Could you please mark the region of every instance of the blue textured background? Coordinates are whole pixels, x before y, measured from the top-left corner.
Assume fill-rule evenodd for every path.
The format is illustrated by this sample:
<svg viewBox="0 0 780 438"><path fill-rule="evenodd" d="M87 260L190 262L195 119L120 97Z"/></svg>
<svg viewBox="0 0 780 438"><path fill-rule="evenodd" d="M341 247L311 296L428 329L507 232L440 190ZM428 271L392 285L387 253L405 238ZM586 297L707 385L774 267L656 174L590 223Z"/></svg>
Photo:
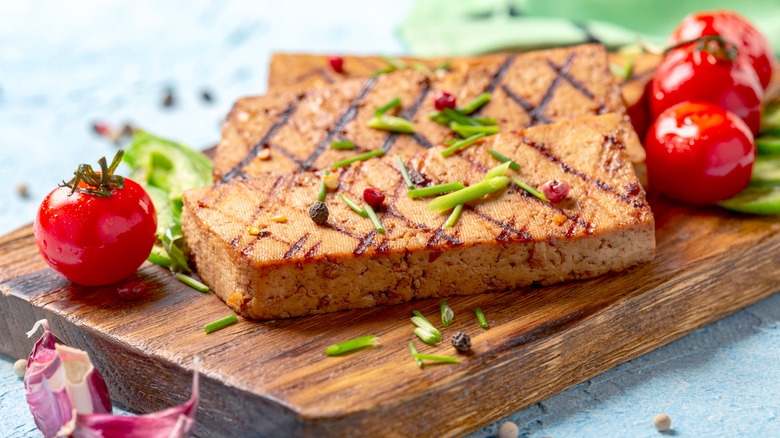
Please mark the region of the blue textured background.
<svg viewBox="0 0 780 438"><path fill-rule="evenodd" d="M88 1L48 2L27 0L0 2L0 174L5 182L0 189L0 234L30 222L41 199L62 179L67 179L78 164L114 154L115 147L91 133L91 124L98 119L118 125L126 121L198 148L213 145L219 138L219 124L237 96L264 93L268 62L272 51L379 53L403 53L403 48L394 31L410 10L411 0L389 2L369 1L232 2L208 1ZM522 436L616 436L645 437L658 436L651 423L654 414L664 412L672 417L674 436L739 436L762 437L780 436L780 293L766 300L507 418L519 424ZM12 374L12 358L0 354L0 437L39 437L25 404L22 382ZM160 106L166 87L172 87L177 101L171 109ZM473 434L475 438L495 435L499 422ZM26 199L17 195L15 185L25 182L31 195ZM199 95L206 88L216 97L212 103L204 102Z"/></svg>

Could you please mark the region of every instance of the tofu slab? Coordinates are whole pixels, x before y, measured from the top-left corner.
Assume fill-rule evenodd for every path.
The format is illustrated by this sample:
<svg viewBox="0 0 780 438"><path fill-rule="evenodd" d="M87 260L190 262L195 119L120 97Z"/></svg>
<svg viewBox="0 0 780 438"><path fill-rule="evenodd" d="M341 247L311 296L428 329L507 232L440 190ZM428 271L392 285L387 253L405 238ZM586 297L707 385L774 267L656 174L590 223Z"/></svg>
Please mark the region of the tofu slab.
<svg viewBox="0 0 780 438"><path fill-rule="evenodd" d="M556 49L513 55L493 55L462 62L448 74L428 76L416 70L406 70L369 78L349 79L320 88L296 92L276 93L238 100L223 127L223 137L215 153L214 180L222 182L302 171L315 171L362 152L381 149L390 154L400 154L406 158L454 138L452 130L429 120L427 115L434 110L435 95L441 90L455 94L460 104L464 105L486 91L493 93L491 101L479 111L478 117L495 118L502 132L606 113L626 114L619 89L610 73L604 48L599 45L584 45L572 48ZM375 109L390 101L398 96L403 104L397 114L413 122L416 128L415 134L399 134L366 127L366 122L374 117ZM643 180L645 153L636 135L624 138L628 154ZM352 141L357 147L355 151L335 150L330 147L331 141Z"/></svg>
<svg viewBox="0 0 780 438"><path fill-rule="evenodd" d="M432 197L411 199L408 194L394 157L374 158L337 171L340 187L325 198L330 214L327 225L316 225L308 216L308 207L316 200L321 178L319 173L304 172L229 182L184 193L183 229L200 276L233 310L250 319L274 319L400 303L418 299L511 290L534 284L545 285L570 280L589 278L611 271L618 271L653 258L655 243L653 217L626 151L625 130L621 117L610 114L492 136L449 158L441 157L441 146L418 154L405 161L420 187L459 180L468 186L482 180L487 170L499 163L488 153L491 148L515 160L522 168L509 174L536 188L552 178L566 181L572 188L567 199L554 205L541 201L514 185L467 204L454 228L442 228L449 214L425 210ZM377 212L386 232L378 234L370 220L355 213L337 195L343 193L362 205L362 190L368 187L379 187L387 196L384 209ZM286 223L272 220L284 214Z"/></svg>

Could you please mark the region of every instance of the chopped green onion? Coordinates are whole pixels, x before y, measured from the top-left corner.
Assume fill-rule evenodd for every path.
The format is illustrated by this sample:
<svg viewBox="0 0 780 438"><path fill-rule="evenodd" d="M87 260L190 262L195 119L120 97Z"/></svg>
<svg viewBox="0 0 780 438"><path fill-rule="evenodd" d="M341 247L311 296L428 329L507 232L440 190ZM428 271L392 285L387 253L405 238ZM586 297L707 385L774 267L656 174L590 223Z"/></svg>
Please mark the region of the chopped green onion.
<svg viewBox="0 0 780 438"><path fill-rule="evenodd" d="M330 356L338 355L359 349L365 347L378 345L377 337L373 335L368 335L347 341L327 347L324 353Z"/></svg>
<svg viewBox="0 0 780 438"><path fill-rule="evenodd" d="M440 307L442 323L443 327L449 326L452 322L454 316L454 312L452 310L447 304L446 299L442 299L440 302Z"/></svg>
<svg viewBox="0 0 780 438"><path fill-rule="evenodd" d="M453 138L445 142L444 145L451 145L456 143L462 140L462 139L457 138Z"/></svg>
<svg viewBox="0 0 780 438"><path fill-rule="evenodd" d="M505 176L509 168L511 163L508 161L506 162L494 167L487 172L483 180L487 180L492 178L501 176Z"/></svg>
<svg viewBox="0 0 780 438"><path fill-rule="evenodd" d="M441 340L435 334L426 328L416 327L413 331L415 335L416 335L424 342L428 344L433 344Z"/></svg>
<svg viewBox="0 0 780 438"><path fill-rule="evenodd" d="M439 66L434 69L434 71L438 71L442 70L447 71L449 70L451 66L451 62L448 60L444 62Z"/></svg>
<svg viewBox="0 0 780 438"><path fill-rule="evenodd" d="M406 184L409 189L414 189L415 187L406 168L403 160L401 156L397 156L397 161L399 168L399 169Z"/></svg>
<svg viewBox="0 0 780 438"><path fill-rule="evenodd" d="M443 114L442 112L437 111L428 114L427 117L431 120L437 123L444 125L449 125L450 121L451 121L450 118Z"/></svg>
<svg viewBox="0 0 780 438"><path fill-rule="evenodd" d="M204 329L207 334L211 333L215 331L228 326L237 322L237 318L235 314L231 314L230 316L223 318L205 325Z"/></svg>
<svg viewBox="0 0 780 438"><path fill-rule="evenodd" d="M375 117L381 117L385 113L394 108L401 106L401 101L399 97L395 97L395 98L375 110Z"/></svg>
<svg viewBox="0 0 780 438"><path fill-rule="evenodd" d="M413 356L418 353L417 349L414 346L413 342L409 342L409 347ZM415 358L415 360L418 366L422 368L423 365L422 360Z"/></svg>
<svg viewBox="0 0 780 438"><path fill-rule="evenodd" d="M210 290L208 286L202 283L187 275L181 273L177 273L174 277L183 283L201 292L207 292Z"/></svg>
<svg viewBox="0 0 780 438"><path fill-rule="evenodd" d="M450 123L450 128L462 137L466 138L475 134L482 133L489 135L496 134L499 130L499 126L479 126L463 125L453 122Z"/></svg>
<svg viewBox="0 0 780 438"><path fill-rule="evenodd" d="M427 75L430 75L434 73L424 64L420 62L417 62L412 65L412 69L419 71Z"/></svg>
<svg viewBox="0 0 780 438"><path fill-rule="evenodd" d="M768 136L760 136L755 139L755 143L759 154L771 154L775 153L780 152L780 137Z"/></svg>
<svg viewBox="0 0 780 438"><path fill-rule="evenodd" d="M442 151L441 156L446 157L453 154L459 150L466 148L485 136L484 132L467 138L463 140L457 142L448 148Z"/></svg>
<svg viewBox="0 0 780 438"><path fill-rule="evenodd" d="M461 190L436 198L427 204L426 209L430 211L445 211L455 207L459 204L465 203L502 189L508 185L510 181L507 176L502 176L489 179L465 188Z"/></svg>
<svg viewBox="0 0 780 438"><path fill-rule="evenodd" d="M503 163L508 162L510 163L510 168L516 171L520 170L520 166L509 158L492 149L488 151L490 155L499 161Z"/></svg>
<svg viewBox="0 0 780 438"><path fill-rule="evenodd" d="M429 360L442 362L453 363L461 363L458 359L452 356L442 356L422 354L413 354L413 358L420 360Z"/></svg>
<svg viewBox="0 0 780 438"><path fill-rule="evenodd" d="M485 316L483 312L480 308L475 308L475 313L479 323L482 328L487 329L489 328L489 326Z"/></svg>
<svg viewBox="0 0 780 438"><path fill-rule="evenodd" d="M324 181L324 178L322 178L320 184L320 186L318 196L318 201L323 202L325 201L326 194L327 190L327 188ZM329 171L325 170L323 176L328 175L329 175Z"/></svg>
<svg viewBox="0 0 780 438"><path fill-rule="evenodd" d="M338 195L340 196L340 198L354 211L361 216L365 217L369 217L368 213L363 209L356 204L348 195L342 193Z"/></svg>
<svg viewBox="0 0 780 438"><path fill-rule="evenodd" d="M370 119L366 124L366 126L377 129L387 130L392 132L411 133L415 133L415 126L409 121L399 117L387 115L383 115Z"/></svg>
<svg viewBox="0 0 780 438"><path fill-rule="evenodd" d="M634 56L630 55L626 57L626 61L624 66L621 66L615 63L610 63L609 67L613 74L625 80L630 80L632 75L634 60Z"/></svg>
<svg viewBox="0 0 780 438"><path fill-rule="evenodd" d="M392 67L397 70L404 70L408 68L407 64L402 60L398 58L393 57L381 56L381 59L387 63Z"/></svg>
<svg viewBox="0 0 780 438"><path fill-rule="evenodd" d="M478 123L485 126L496 125L498 121L494 118L475 118L472 120L474 120Z"/></svg>
<svg viewBox="0 0 780 438"><path fill-rule="evenodd" d="M171 260L167 256L153 252L151 252L148 257L147 260L152 263L165 267L171 267Z"/></svg>
<svg viewBox="0 0 780 438"><path fill-rule="evenodd" d="M368 204L366 204L365 209L365 210L376 229L378 233L385 233L385 230L378 218L372 207Z"/></svg>
<svg viewBox="0 0 780 438"><path fill-rule="evenodd" d="M463 114L471 114L484 105L489 102L491 98L491 94L486 92L477 97L476 99L464 107L457 110Z"/></svg>
<svg viewBox="0 0 780 438"><path fill-rule="evenodd" d="M422 328L432 333L437 339L438 342L442 339L441 332L437 329L418 311L414 309L413 314L416 315L411 318L412 323L416 325L417 327Z"/></svg>
<svg viewBox="0 0 780 438"><path fill-rule="evenodd" d="M451 183L446 183L428 187L420 188L409 190L408 195L409 197L414 198L435 195L447 192L460 190L466 187L460 182L453 182Z"/></svg>
<svg viewBox="0 0 780 438"><path fill-rule="evenodd" d="M550 202L545 196L545 195L540 192L532 187L521 181L516 178L512 178L512 181L517 185L534 196L545 202Z"/></svg>
<svg viewBox="0 0 780 438"><path fill-rule="evenodd" d="M452 212L447 220L442 228L450 228L454 226L457 222L462 211L464 204L462 203L455 206Z"/></svg>
<svg viewBox="0 0 780 438"><path fill-rule="evenodd" d="M339 141L335 142L331 142L330 145L333 149L348 150L350 150L355 149L355 145L353 142L349 141Z"/></svg>
<svg viewBox="0 0 780 438"><path fill-rule="evenodd" d="M354 162L366 160L370 158L380 156L384 154L384 151L380 149L381 150L370 151L348 159L340 161L330 166L333 168L344 167L349 165Z"/></svg>
<svg viewBox="0 0 780 438"><path fill-rule="evenodd" d="M472 118L457 111L450 108L444 108L442 112L453 121L458 124L468 126L482 126Z"/></svg>
<svg viewBox="0 0 780 438"><path fill-rule="evenodd" d="M370 76L375 77L388 73L390 73L396 71L396 68L392 66L387 67L376 71Z"/></svg>

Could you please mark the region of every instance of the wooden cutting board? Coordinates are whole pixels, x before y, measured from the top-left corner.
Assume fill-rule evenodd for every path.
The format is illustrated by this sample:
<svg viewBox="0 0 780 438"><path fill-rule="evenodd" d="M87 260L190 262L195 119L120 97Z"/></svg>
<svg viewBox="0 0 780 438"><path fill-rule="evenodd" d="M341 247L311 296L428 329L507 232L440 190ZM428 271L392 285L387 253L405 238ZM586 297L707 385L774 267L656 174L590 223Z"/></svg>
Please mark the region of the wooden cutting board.
<svg viewBox="0 0 780 438"><path fill-rule="evenodd" d="M54 333L67 343L87 351L110 385L111 399L144 413L183 402L189 397L193 358L199 356L203 373L197 433L203 436L453 436L468 433L671 341L768 296L780 289L780 270L776 267L780 250L780 217L758 217L734 214L714 208L695 210L651 199L656 216L658 249L654 262L591 280L506 293L447 299L455 314L454 324L443 330L446 340L435 346L424 345L412 334L411 311L417 308L438 326L439 313L437 300L420 301L396 306L266 322L244 321L206 336L203 325L231 313L213 294L202 294L176 281L166 270L146 263L135 276L150 286L149 294L139 302L123 302L112 287L92 288L74 286L47 268L37 253L30 225L0 238L0 351L15 357L26 357L34 341L24 335L38 318L49 318ZM421 353L455 354L448 337L460 330L472 336L472 354L460 355L461 364L426 365L420 370L410 355L408 343L413 340ZM379 335L380 346L339 357L326 357L322 351L331 344L367 334ZM473 311L476 306L484 310L491 327L486 331L477 324Z"/></svg>

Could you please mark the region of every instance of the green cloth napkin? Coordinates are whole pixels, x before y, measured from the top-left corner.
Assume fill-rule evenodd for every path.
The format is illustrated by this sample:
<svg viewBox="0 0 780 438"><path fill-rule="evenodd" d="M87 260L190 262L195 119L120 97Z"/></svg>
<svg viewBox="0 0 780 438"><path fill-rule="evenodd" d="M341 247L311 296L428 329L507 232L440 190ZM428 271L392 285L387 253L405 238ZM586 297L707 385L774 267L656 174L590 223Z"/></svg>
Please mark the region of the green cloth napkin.
<svg viewBox="0 0 780 438"><path fill-rule="evenodd" d="M663 45L671 32L681 19L690 12L722 8L736 11L752 21L767 37L775 50L780 49L780 0L579 0L419 0L408 19L401 25L400 32L411 54L418 56L466 55L505 50L525 50L560 45L568 45L597 41L613 47L636 43L638 38L655 45Z"/></svg>

